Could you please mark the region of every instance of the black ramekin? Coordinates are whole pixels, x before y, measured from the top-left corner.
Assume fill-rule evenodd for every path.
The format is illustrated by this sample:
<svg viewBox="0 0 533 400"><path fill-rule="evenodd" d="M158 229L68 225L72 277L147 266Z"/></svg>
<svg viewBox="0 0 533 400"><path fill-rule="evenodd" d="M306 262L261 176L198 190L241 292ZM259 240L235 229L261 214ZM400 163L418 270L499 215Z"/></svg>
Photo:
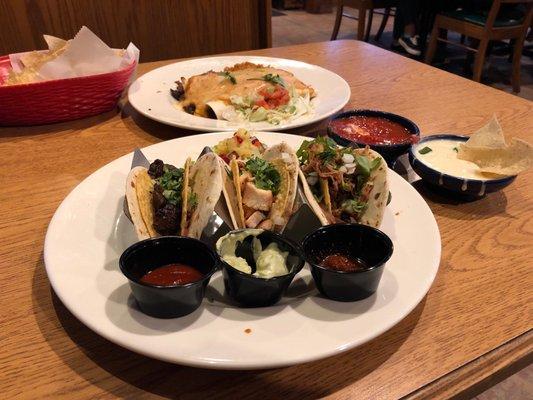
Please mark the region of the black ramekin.
<svg viewBox="0 0 533 400"><path fill-rule="evenodd" d="M303 243L303 251L306 261L310 264L313 277L318 290L325 296L333 300L342 301L353 301L363 299L373 294L377 289L386 263L393 254L393 243L386 234L375 228L360 224L335 224L322 227L306 236ZM327 268L320 265L324 258L332 254L339 254L360 259L367 264L368 268L351 272L339 271Z"/></svg>
<svg viewBox="0 0 533 400"><path fill-rule="evenodd" d="M122 272L128 279L133 294L141 310L146 314L160 318L172 318L186 315L197 309L200 305L204 296L205 290L212 275L217 270L219 263L219 259L215 252L202 242L192 238L176 236L166 236L162 237L147 239L134 244L124 251L120 258L119 263ZM147 273L156 268L172 263L182 263L195 268L204 275L201 280L187 284L170 286L160 286L142 283L138 280Z"/></svg>
<svg viewBox="0 0 533 400"><path fill-rule="evenodd" d="M328 135L342 146L356 145L364 148L367 144L360 142L350 140L339 135L331 127L331 121L338 119L354 116L361 116L380 117L398 123L408 129L414 137L411 141L394 144L368 145L371 149L379 153L387 162L389 166L401 155L406 153L411 146L413 142L417 142L420 136L420 131L417 125L412 121L402 116L384 111L361 109L356 109L343 112L334 116L328 124L327 129Z"/></svg>
<svg viewBox="0 0 533 400"><path fill-rule="evenodd" d="M444 139L457 141L459 143L465 143L469 138L469 136L446 134L437 134L422 138L419 143L412 146L409 151L409 161L413 169L424 181L437 190L443 189L448 194L459 196L465 195L477 198L482 197L486 194L500 190L512 183L515 179L516 175L503 177L494 179L480 179L464 178L447 174L431 167L422 161L417 150L427 146L431 146L431 141Z"/></svg>
<svg viewBox="0 0 533 400"><path fill-rule="evenodd" d="M264 248L272 242L277 243L280 250L289 252L287 259L288 274L281 276L266 279L242 272L236 269L221 259L222 268L226 293L243 307L263 307L273 305L279 301L295 276L303 267L305 262L297 245L290 240L274 232L265 230L261 234L257 236ZM243 230L236 230L229 233L232 234L240 232Z"/></svg>

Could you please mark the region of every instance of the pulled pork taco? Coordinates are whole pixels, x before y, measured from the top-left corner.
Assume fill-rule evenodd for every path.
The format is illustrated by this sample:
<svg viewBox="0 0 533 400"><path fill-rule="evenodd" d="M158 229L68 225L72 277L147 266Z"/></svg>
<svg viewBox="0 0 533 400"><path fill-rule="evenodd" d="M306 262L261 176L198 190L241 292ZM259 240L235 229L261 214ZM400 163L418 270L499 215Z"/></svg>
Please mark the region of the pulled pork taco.
<svg viewBox="0 0 533 400"><path fill-rule="evenodd" d="M139 240L162 235L179 235L199 238L211 215L222 191L223 181L218 158L213 152L202 156L194 164L188 158L183 168L177 168L160 160L155 160L148 169L141 167L137 167L131 170L126 182L126 197L129 210Z"/></svg>
<svg viewBox="0 0 533 400"><path fill-rule="evenodd" d="M293 211L293 207L296 195L298 174L298 161L294 150L284 143L267 148L245 130L239 130L234 136L219 143L213 150L226 162L225 170L229 177L228 185L233 187L228 188L228 208L233 210L236 221L235 228L258 228L282 232Z"/></svg>
<svg viewBox="0 0 533 400"><path fill-rule="evenodd" d="M304 189L304 193L315 213L323 224L342 223L360 223L374 227L379 227L382 221L385 208L389 198L389 191L387 179L387 166L385 160L376 152L368 148L355 149L350 147L340 147L331 139L327 137L318 137L311 141L304 141L297 152L298 159L300 164L300 178Z"/></svg>

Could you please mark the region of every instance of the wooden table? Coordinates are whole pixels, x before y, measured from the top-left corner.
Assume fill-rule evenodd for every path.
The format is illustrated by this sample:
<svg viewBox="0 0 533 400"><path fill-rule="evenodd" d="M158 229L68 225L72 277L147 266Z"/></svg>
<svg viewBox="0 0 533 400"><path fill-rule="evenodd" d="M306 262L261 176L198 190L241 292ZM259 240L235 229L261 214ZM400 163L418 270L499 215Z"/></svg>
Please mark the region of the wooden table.
<svg viewBox="0 0 533 400"><path fill-rule="evenodd" d="M466 395L532 361L532 262L533 204L531 193L533 170L520 175L510 187L474 202L462 203L433 194L420 185L416 185L433 210L442 235L442 259L438 275L428 295L414 311L394 328L367 344L346 353L317 362L277 370L238 372L201 370L168 364L137 355L104 340L76 320L53 294L43 266L43 241L48 223L60 202L79 182L106 163L136 148L190 133L152 122L125 105L122 110L78 121L40 127L0 128L0 183L0 270L1 298L0 398L151 398L159 396L183 398L296 399L324 397L370 399L446 397L457 394ZM255 51L248 54L293 58L321 65L343 76L350 83L352 94L349 107L378 109L396 112L416 121L424 135L445 132L471 133L496 113L508 135L533 141L533 108L532 103L361 42L337 41ZM140 74L169 62L140 65ZM324 128L321 124L297 132L312 133Z"/></svg>

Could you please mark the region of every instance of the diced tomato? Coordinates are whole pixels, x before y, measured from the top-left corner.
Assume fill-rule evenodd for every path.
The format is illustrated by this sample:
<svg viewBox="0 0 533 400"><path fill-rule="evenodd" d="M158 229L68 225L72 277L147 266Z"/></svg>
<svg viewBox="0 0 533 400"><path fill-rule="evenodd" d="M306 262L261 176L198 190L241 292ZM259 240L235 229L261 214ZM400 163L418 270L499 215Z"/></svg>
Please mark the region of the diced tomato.
<svg viewBox="0 0 533 400"><path fill-rule="evenodd" d="M229 164L230 162L230 160L228 156L224 154L220 155L220 156L224 161L225 163Z"/></svg>
<svg viewBox="0 0 533 400"><path fill-rule="evenodd" d="M243 139L238 135L236 135L234 136L238 144L241 144L243 141Z"/></svg>
<svg viewBox="0 0 533 400"><path fill-rule="evenodd" d="M258 93L263 97L254 102L256 106L265 108L266 109L271 109L276 108L289 102L290 98L289 92L283 87L279 85L276 85L274 91L271 93L264 89Z"/></svg>

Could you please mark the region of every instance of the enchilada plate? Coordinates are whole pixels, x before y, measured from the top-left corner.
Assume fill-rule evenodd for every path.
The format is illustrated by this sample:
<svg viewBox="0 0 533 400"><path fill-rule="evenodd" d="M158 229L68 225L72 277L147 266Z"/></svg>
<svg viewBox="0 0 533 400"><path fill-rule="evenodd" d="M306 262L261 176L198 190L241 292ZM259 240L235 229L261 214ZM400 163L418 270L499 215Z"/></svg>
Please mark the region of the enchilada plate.
<svg viewBox="0 0 533 400"><path fill-rule="evenodd" d="M239 126L254 130L285 130L302 126L322 120L342 109L350 98L350 88L346 81L338 75L321 67L294 60L276 58L252 56L224 56L193 59L179 62L155 69L138 78L130 87L128 93L128 99L131 105L140 113L149 118L165 124L192 130L205 131L235 131ZM189 78L212 70L221 71L226 67L230 67L243 62L266 65L292 72L297 79L310 86L316 91L317 95L311 100L312 110L308 113L291 120L283 121L277 125L264 121L247 123L207 118L189 114L181 109L180 104L170 95L170 90L175 88L175 82L182 77Z"/></svg>

